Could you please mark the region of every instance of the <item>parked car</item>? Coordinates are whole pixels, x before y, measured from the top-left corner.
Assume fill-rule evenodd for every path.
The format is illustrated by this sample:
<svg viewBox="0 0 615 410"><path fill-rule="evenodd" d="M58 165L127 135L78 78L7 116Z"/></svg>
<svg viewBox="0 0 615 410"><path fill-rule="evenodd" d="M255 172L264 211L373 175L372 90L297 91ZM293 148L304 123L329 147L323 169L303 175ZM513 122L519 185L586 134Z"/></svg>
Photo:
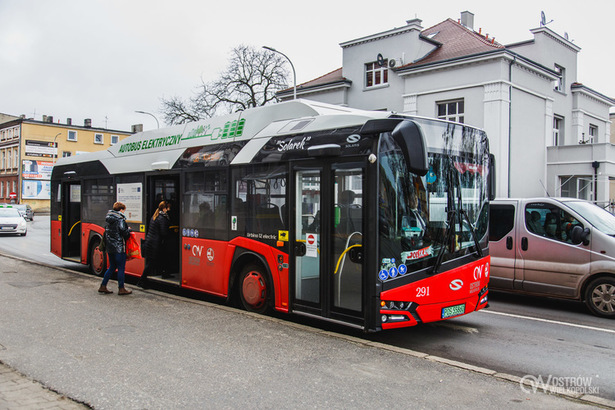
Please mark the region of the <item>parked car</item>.
<svg viewBox="0 0 615 410"><path fill-rule="evenodd" d="M0 207L0 234L18 234L24 237L27 233L27 225L26 221L16 208L8 207Z"/></svg>
<svg viewBox="0 0 615 410"><path fill-rule="evenodd" d="M20 213L26 220L31 221L33 220L34 213L30 205L28 204L0 204L0 208L5 207L12 207L17 209Z"/></svg>
<svg viewBox="0 0 615 410"><path fill-rule="evenodd" d="M578 300L584 301L592 313L601 317L615 318L615 216L588 201L570 198L530 198L526 199L497 199L490 204L490 245L491 263L489 288L497 290Z"/></svg>

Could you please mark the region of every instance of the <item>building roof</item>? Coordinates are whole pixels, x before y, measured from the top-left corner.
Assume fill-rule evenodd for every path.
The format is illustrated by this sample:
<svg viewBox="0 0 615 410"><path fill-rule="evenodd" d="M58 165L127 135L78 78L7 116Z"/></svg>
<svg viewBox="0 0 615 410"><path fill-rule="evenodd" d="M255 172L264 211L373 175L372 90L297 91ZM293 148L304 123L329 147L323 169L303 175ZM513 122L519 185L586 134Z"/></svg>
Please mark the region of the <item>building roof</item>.
<svg viewBox="0 0 615 410"><path fill-rule="evenodd" d="M449 18L433 26L422 31L420 36L423 40L433 44L437 47L430 53L418 60L396 68L395 71L433 63L486 52L506 49L505 46L495 41L495 38L490 38L465 27L461 24ZM342 75L342 67L315 79L301 84L297 86L297 91L305 90L311 88L315 88L336 83L343 82L352 83ZM278 94L286 94L293 91L291 88L278 92Z"/></svg>
<svg viewBox="0 0 615 410"><path fill-rule="evenodd" d="M422 36L440 43L434 50L423 58L400 67L398 69L420 65L428 64L491 51L504 49L505 47L495 41L495 38L489 38L471 30L450 18L421 32Z"/></svg>
<svg viewBox="0 0 615 410"><path fill-rule="evenodd" d="M342 69L341 67L322 76L304 83L297 85L297 91L300 91L325 85L332 85L338 83L344 83L351 84L351 81L342 76ZM293 92L293 87L291 87L280 91L276 94L288 94Z"/></svg>

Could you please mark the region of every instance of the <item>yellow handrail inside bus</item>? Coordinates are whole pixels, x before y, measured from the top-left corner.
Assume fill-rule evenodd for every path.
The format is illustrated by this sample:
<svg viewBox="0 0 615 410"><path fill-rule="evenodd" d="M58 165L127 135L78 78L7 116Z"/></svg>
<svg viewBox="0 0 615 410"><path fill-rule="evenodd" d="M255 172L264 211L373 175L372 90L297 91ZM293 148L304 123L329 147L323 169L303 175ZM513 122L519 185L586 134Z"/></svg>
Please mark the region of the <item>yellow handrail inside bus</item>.
<svg viewBox="0 0 615 410"><path fill-rule="evenodd" d="M70 229L68 235L69 237L71 234L73 229L77 224L81 223L81 221L77 221Z"/></svg>
<svg viewBox="0 0 615 410"><path fill-rule="evenodd" d="M334 274L338 274L337 273L338 270L343 257L350 249L357 247L362 247L362 244L356 244L349 247L345 250L342 253L339 258L335 269Z"/></svg>

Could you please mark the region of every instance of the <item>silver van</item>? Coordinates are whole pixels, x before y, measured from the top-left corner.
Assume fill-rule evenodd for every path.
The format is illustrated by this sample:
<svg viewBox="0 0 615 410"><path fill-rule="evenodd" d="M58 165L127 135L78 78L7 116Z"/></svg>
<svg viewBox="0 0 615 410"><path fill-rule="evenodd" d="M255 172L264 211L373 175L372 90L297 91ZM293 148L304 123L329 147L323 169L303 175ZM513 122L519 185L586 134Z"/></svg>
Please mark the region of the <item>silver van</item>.
<svg viewBox="0 0 615 410"><path fill-rule="evenodd" d="M592 313L602 317L615 318L615 216L590 202L571 198L530 198L526 199L497 199L491 202L489 228L491 264L491 275L489 285L490 289L579 300L584 301Z"/></svg>

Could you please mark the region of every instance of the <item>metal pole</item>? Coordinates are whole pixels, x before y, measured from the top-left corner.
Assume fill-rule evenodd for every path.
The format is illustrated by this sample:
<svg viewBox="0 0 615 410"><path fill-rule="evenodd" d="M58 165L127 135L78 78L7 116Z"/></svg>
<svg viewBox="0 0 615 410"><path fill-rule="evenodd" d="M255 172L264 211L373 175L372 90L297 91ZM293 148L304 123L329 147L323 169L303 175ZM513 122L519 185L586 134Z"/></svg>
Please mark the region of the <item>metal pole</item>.
<svg viewBox="0 0 615 410"><path fill-rule="evenodd" d="M273 52L278 53L285 57L287 59L291 66L293 73L293 79L294 83L293 90L293 99L296 99L296 72L293 64L289 57L287 56L283 53L271 47L266 46L262 46L262 48L266 49Z"/></svg>
<svg viewBox="0 0 615 410"><path fill-rule="evenodd" d="M137 110L134 111L137 113L144 114L152 116L156 121L158 130L160 128L158 119L157 118L157 117L152 114L148 112Z"/></svg>
<svg viewBox="0 0 615 410"><path fill-rule="evenodd" d="M53 165L55 165L56 159L58 155L58 147L56 145L56 141L57 137L61 135L61 133L58 133L54 138L53 143L56 150L56 152L54 156L53 157Z"/></svg>

